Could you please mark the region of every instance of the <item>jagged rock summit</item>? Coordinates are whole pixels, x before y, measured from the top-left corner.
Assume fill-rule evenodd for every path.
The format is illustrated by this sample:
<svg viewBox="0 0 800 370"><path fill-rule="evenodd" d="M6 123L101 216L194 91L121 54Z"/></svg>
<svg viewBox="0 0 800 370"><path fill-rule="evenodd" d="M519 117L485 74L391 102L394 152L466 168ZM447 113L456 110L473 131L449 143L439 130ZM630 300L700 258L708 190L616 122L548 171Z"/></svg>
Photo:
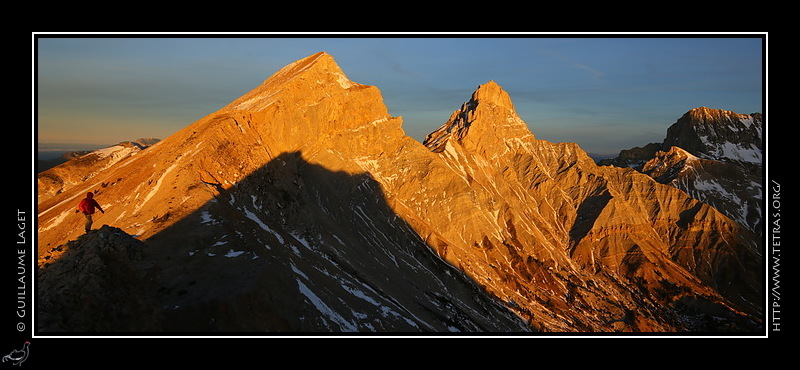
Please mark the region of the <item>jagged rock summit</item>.
<svg viewBox="0 0 800 370"><path fill-rule="evenodd" d="M78 237L81 220L72 213L80 195L92 190L106 212L97 223L112 225L146 243L142 256L160 271L158 299L169 330L195 331L376 332L659 332L758 331L761 325L758 245L752 236L714 208L632 169L599 166L574 143L553 143L536 139L515 111L509 95L495 82L485 84L422 144L403 134L400 118L390 116L377 88L350 82L328 54L318 53L286 66L246 94L150 148L39 204L39 246L42 253Z"/></svg>
<svg viewBox="0 0 800 370"><path fill-rule="evenodd" d="M224 107L222 111L241 112L269 117L280 116L285 121L263 122L276 132L284 135L280 138L296 142L300 140L311 142L339 131L359 128L366 122L384 121L389 119L388 111L382 103L380 92L376 87L361 84L350 81L331 56L323 51L290 64L273 75L256 88ZM347 98L331 95L331 93L347 96ZM280 130L290 130L285 133Z"/></svg>
<svg viewBox="0 0 800 370"><path fill-rule="evenodd" d="M463 104L460 110L454 112L446 123L426 137L423 144L434 152L443 152L448 141L453 140L457 142L462 146L477 150L488 151L504 149L506 143L512 140L527 141L533 140L534 136L529 130L525 122L517 115L510 97L496 82L491 81L478 87L471 99Z"/></svg>
<svg viewBox="0 0 800 370"><path fill-rule="evenodd" d="M762 152L763 148L762 117L761 113L741 114L724 110L701 107L690 110L668 128L666 137L662 144L662 150L667 150L673 146L680 147L699 157L716 160L723 160L761 164L763 160Z"/></svg>

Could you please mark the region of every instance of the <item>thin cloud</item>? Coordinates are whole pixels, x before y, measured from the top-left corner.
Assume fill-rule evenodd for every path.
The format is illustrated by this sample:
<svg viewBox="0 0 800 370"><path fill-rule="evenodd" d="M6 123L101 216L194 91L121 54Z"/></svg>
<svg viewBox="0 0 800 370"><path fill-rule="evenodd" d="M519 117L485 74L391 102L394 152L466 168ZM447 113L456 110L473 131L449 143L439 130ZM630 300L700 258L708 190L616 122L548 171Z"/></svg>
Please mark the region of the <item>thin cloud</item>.
<svg viewBox="0 0 800 370"><path fill-rule="evenodd" d="M566 56L560 53L549 50L544 49L540 49L539 52L547 56L557 60L573 68L586 72L592 80L599 80L606 74L601 71L582 63L577 62Z"/></svg>

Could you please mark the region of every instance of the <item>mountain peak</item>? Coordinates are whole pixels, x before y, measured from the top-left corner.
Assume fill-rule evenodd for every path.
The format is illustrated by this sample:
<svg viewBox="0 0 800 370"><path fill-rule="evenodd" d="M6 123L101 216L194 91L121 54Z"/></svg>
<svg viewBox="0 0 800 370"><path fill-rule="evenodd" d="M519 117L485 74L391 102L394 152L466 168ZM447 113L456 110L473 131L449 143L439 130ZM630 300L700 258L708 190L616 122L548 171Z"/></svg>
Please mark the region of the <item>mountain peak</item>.
<svg viewBox="0 0 800 370"><path fill-rule="evenodd" d="M289 64L274 74L271 78L277 80L294 78L305 73L328 73L336 75L343 78L348 82L350 81L344 75L344 73L331 55L325 52L319 52ZM349 83L344 84L349 86Z"/></svg>
<svg viewBox="0 0 800 370"><path fill-rule="evenodd" d="M473 94L471 100L475 102L486 103L496 105L507 108L513 111L514 107L509 94L505 91L495 81L491 80L485 84L479 86Z"/></svg>
<svg viewBox="0 0 800 370"><path fill-rule="evenodd" d="M322 86L330 86L339 87L343 89L362 88L367 86L350 81L331 55L325 52L319 52L296 61L282 68L276 72L257 87L229 104L226 108L237 110L260 111L265 109L277 101L276 95L283 91L295 91L307 89L318 90ZM317 95L308 97L310 99L317 99Z"/></svg>
<svg viewBox="0 0 800 370"><path fill-rule="evenodd" d="M250 127L262 138L271 138L273 152L292 151L332 136L364 130L361 137L369 136L371 141L382 141L386 137L395 137L402 134L401 121L390 116L379 89L374 86L357 83L350 80L336 62L332 56L324 52L318 52L283 67L253 89L235 100L213 115L211 124L235 122L234 132L245 132Z"/></svg>
<svg viewBox="0 0 800 370"><path fill-rule="evenodd" d="M733 160L757 163L762 161L761 151L762 131L762 117L760 113L746 114L740 114L730 111L701 107L690 110L668 128L666 137L661 148L667 150L671 146L678 146L699 157L711 159L719 159L726 158Z"/></svg>
<svg viewBox="0 0 800 370"><path fill-rule="evenodd" d="M474 91L470 100L462 105L461 109L454 112L446 123L426 137L424 145L434 152L440 152L444 150L447 143L451 138L462 144L469 142L475 145L483 146L506 142L515 139L533 139L533 135L516 112L509 94L499 85L494 81L490 81L485 84L481 85Z"/></svg>
<svg viewBox="0 0 800 370"><path fill-rule="evenodd" d="M686 118L694 122L719 121L721 117L737 116L741 115L734 112L719 109L715 109L707 107L698 107L690 110L685 114Z"/></svg>

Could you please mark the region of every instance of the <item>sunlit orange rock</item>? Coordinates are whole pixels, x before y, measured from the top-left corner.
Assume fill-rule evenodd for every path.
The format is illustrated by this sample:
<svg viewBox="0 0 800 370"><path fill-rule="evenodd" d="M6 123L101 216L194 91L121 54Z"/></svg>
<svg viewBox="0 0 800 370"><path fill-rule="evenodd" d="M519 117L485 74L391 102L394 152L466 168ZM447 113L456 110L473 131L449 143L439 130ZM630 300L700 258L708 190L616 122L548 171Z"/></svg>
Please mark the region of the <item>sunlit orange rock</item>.
<svg viewBox="0 0 800 370"><path fill-rule="evenodd" d="M81 217L73 213L82 193L93 191L106 212L95 222L114 226L148 244L145 253L164 273L164 291L186 290L184 295L165 295L165 306L190 306L194 316L215 309L244 310L231 302L247 302L270 312L270 326L260 321L258 329L384 331L399 330L401 319L388 324L370 313L335 324L304 309L308 319L293 318L291 307L309 304L308 288L325 297L330 311L345 310L356 287L414 304L410 312L433 321L432 311L418 307L443 304L457 307L464 322L479 322L482 311L496 320L491 330L587 331L749 331L761 325L758 242L751 234L710 206L632 169L598 165L575 143L553 143L537 139L515 112L510 96L494 81L480 86L468 101L422 144L404 134L400 117L390 117L377 88L350 81L327 53L318 53L286 66L240 98L152 146L39 203L38 245L41 255L83 234ZM523 320L525 330L498 312L482 296ZM250 256L249 260L213 260L232 251ZM258 321L251 318L226 323L230 329ZM367 299L360 299L359 310L374 312ZM418 330L445 331L438 323ZM436 318L454 324L458 317ZM335 279L343 270L348 278Z"/></svg>

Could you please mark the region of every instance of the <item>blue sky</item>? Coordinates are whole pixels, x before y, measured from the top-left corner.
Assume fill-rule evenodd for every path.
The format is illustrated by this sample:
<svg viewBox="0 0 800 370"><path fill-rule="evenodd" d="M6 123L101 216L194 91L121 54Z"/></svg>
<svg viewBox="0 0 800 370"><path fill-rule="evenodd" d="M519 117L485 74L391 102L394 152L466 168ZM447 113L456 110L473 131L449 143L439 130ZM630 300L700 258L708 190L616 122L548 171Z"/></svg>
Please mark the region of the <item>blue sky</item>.
<svg viewBox="0 0 800 370"><path fill-rule="evenodd" d="M33 62L36 111L36 137L38 148L80 149L105 146L142 137L164 138L248 92L285 65L320 51L329 52L352 81L379 87L391 115L403 117L405 133L419 140L445 122L479 85L493 79L509 93L517 111L537 138L555 142L576 142L589 153L616 154L621 150L663 140L667 127L692 108L703 106L743 113L764 112L765 35L688 34L668 35L527 34L415 35L305 35L288 37L278 34L243 35L226 34L201 37L178 34L148 37L138 34L99 35L91 34L35 34Z"/></svg>

